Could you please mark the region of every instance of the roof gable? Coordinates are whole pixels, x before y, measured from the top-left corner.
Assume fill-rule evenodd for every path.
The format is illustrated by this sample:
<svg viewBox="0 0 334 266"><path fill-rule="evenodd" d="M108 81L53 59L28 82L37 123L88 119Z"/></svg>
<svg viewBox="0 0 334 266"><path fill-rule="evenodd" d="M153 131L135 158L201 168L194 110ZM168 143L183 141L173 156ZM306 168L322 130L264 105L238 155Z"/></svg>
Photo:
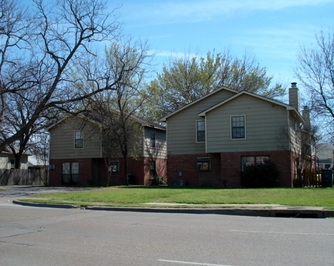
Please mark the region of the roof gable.
<svg viewBox="0 0 334 266"><path fill-rule="evenodd" d="M75 119L73 118L78 117L82 119L88 119L86 120L98 126L101 126L101 122L100 124L97 120L93 119L81 114L78 115L68 115L64 117L52 125L47 128L47 131L51 131L52 130L59 125L66 122L68 120Z"/></svg>
<svg viewBox="0 0 334 266"><path fill-rule="evenodd" d="M169 117L173 116L178 113L181 112L186 109L206 99L211 96L220 92L224 90L235 94L239 93L237 91L230 89L226 87L222 87L210 93L191 103L186 105L183 107L162 118L161 120L162 122L166 122Z"/></svg>
<svg viewBox="0 0 334 266"><path fill-rule="evenodd" d="M86 119L90 122L100 127L104 124L100 122L102 118L100 115L95 115L91 113L81 113L78 115L69 115L59 120L59 121L47 128L48 131L50 131L57 126L62 123L66 122L66 120L78 117L82 119ZM138 123L144 127L148 127L165 131L165 127L162 126L158 124L145 120L134 115L130 115L132 120L136 121Z"/></svg>
<svg viewBox="0 0 334 266"><path fill-rule="evenodd" d="M248 96L256 98L282 107L293 114L299 122L304 122L303 118L302 117L297 111L294 107L291 106L275 100L246 91L241 91L233 96L205 110L199 114L199 116L203 117L208 113L213 110L230 102L236 100L244 95L248 95Z"/></svg>

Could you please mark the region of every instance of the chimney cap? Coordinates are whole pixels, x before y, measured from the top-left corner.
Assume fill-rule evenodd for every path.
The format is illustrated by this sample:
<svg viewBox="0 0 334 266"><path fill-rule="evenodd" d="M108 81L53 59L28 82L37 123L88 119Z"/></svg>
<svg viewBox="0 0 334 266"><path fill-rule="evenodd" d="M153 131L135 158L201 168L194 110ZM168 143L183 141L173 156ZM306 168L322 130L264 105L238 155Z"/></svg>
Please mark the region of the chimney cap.
<svg viewBox="0 0 334 266"><path fill-rule="evenodd" d="M297 88L297 82L291 82L291 88Z"/></svg>

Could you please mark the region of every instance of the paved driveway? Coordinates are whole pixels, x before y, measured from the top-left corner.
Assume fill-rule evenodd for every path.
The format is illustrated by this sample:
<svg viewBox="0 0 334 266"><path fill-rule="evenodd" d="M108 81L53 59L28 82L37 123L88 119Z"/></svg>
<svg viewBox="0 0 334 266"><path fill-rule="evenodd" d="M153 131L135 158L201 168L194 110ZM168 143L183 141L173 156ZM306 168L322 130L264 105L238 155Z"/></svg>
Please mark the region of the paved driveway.
<svg viewBox="0 0 334 266"><path fill-rule="evenodd" d="M0 204L9 203L16 199L28 197L35 194L46 193L58 192L71 191L78 191L87 190L87 188L69 187L57 187L37 186L0 186Z"/></svg>

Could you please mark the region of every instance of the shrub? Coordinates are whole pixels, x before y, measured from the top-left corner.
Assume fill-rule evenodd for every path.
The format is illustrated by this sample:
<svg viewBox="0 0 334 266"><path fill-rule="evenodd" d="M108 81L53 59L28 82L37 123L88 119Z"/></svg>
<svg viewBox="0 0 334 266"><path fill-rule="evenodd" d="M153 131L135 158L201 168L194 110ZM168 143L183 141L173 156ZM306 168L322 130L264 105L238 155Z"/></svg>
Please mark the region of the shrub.
<svg viewBox="0 0 334 266"><path fill-rule="evenodd" d="M278 179L279 173L274 163L270 162L271 161L266 161L265 163L246 166L241 174L242 183L241 181L243 187L250 188L260 188L277 187L278 185Z"/></svg>

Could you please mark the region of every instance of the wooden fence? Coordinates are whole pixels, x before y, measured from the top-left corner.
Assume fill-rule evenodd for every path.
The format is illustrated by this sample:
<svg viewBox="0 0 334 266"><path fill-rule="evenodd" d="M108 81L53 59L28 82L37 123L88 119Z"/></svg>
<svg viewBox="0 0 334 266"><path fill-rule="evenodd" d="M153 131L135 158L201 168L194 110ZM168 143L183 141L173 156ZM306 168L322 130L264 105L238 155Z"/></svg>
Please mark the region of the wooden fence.
<svg viewBox="0 0 334 266"><path fill-rule="evenodd" d="M324 184L323 180L322 169L306 169L302 172L298 172L295 179L294 180L294 187L322 187Z"/></svg>
<svg viewBox="0 0 334 266"><path fill-rule="evenodd" d="M43 168L38 168L40 169L0 169L0 185L4 186L5 185L46 185L48 184L47 179L48 175L47 171Z"/></svg>

